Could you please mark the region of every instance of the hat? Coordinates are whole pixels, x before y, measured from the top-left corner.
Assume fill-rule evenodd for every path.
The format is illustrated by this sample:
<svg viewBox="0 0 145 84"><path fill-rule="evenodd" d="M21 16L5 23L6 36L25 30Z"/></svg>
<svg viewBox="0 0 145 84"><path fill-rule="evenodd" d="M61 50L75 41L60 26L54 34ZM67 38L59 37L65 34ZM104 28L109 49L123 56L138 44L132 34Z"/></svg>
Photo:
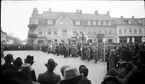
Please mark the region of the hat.
<svg viewBox="0 0 145 84"><path fill-rule="evenodd" d="M63 77L64 76L64 72L66 68L71 67L69 65L65 65L61 67L61 72Z"/></svg>
<svg viewBox="0 0 145 84"><path fill-rule="evenodd" d="M5 58L4 56L5 61L8 62L13 62L14 60L13 55L11 54L7 54Z"/></svg>
<svg viewBox="0 0 145 84"><path fill-rule="evenodd" d="M26 63L30 63L32 65L35 61L34 62L34 57L29 55L28 54L25 60L24 58L25 62Z"/></svg>
<svg viewBox="0 0 145 84"><path fill-rule="evenodd" d="M79 68L79 72L80 74L83 73L86 78L88 75L89 70L88 69L85 65L81 65Z"/></svg>
<svg viewBox="0 0 145 84"><path fill-rule="evenodd" d="M115 78L120 75L119 74L119 73L116 69L112 68L111 68L107 74L105 75L104 80L110 78Z"/></svg>
<svg viewBox="0 0 145 84"><path fill-rule="evenodd" d="M25 75L29 75L29 74L32 69L30 65L31 64L26 63L21 65L21 70L19 71L25 74Z"/></svg>
<svg viewBox="0 0 145 84"><path fill-rule="evenodd" d="M19 57L15 59L13 63L15 64L13 65L20 66L23 64L23 63L21 58Z"/></svg>
<svg viewBox="0 0 145 84"><path fill-rule="evenodd" d="M61 82L66 83L75 82L79 82L81 80L82 76L79 74L78 73L77 68L74 68L70 67L66 69L65 69L64 73L64 77L62 81L61 79Z"/></svg>
<svg viewBox="0 0 145 84"><path fill-rule="evenodd" d="M48 59L48 62L44 65L47 67L51 66L52 67L56 67L57 65L57 63L52 59Z"/></svg>

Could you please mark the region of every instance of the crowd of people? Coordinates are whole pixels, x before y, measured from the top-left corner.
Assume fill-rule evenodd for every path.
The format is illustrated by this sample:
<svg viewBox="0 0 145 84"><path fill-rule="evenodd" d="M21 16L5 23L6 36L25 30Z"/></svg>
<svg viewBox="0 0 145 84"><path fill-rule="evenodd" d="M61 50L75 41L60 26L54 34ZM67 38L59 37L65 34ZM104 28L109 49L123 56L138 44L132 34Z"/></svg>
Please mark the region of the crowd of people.
<svg viewBox="0 0 145 84"><path fill-rule="evenodd" d="M101 43L99 44L91 43L93 44L81 44L77 45L59 44L44 46L44 45L38 48L44 52L51 53L57 55L57 56L62 55L65 57L78 57L80 56L82 60L91 60L95 59L96 64L98 60L101 60L106 61L107 65L106 67L107 72L101 84L145 84L145 80L144 82L145 76L145 43L126 43L120 44L122 43L116 44L118 43L105 44L105 45ZM79 71L78 73L77 68L74 68L68 65L64 65L60 70L62 74L63 78L59 77L61 76L59 75L54 72L53 71L57 65L57 63L52 59L48 59L48 62L44 65L47 67L47 71L43 73L39 74L38 79L36 79L35 72L35 70L31 68L31 65L35 62L33 61L34 57L29 55L28 55L25 60L23 64L21 60L21 58L13 59L13 55L9 54L5 56L2 56L2 53L0 57L4 57L5 61L5 63L2 67L2 71L3 81L8 82L8 81L15 82L14 84L23 84L34 84L32 83L41 84L91 84L91 80L87 78L89 70L86 65L82 65L79 67ZM17 61L21 63L14 62ZM26 60L29 59L28 61ZM26 82L21 82L24 81Z"/></svg>

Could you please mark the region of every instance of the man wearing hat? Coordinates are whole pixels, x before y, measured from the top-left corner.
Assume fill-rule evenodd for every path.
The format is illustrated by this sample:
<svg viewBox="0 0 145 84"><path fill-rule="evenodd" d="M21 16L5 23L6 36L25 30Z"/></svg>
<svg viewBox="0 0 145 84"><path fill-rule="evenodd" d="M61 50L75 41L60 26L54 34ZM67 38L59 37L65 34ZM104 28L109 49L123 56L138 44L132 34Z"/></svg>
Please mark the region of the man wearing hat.
<svg viewBox="0 0 145 84"><path fill-rule="evenodd" d="M34 62L34 57L30 55L27 55L27 56L24 62L26 63L24 64L30 64L30 66L32 66ZM34 81L36 81L36 78L35 71L32 67L31 69L31 74L30 72L31 76L31 79Z"/></svg>
<svg viewBox="0 0 145 84"><path fill-rule="evenodd" d="M77 68L69 67L70 68L66 68L64 71L64 76L62 80L60 80L58 84L80 84L81 78L82 80L82 75L79 74L77 70Z"/></svg>
<svg viewBox="0 0 145 84"><path fill-rule="evenodd" d="M57 64L53 59L49 59L47 63L44 65L47 67L47 71L43 73L39 74L38 78L38 82L40 82L42 84L57 84L57 82L61 79L60 75L59 75L55 73L54 74L54 70L57 65Z"/></svg>

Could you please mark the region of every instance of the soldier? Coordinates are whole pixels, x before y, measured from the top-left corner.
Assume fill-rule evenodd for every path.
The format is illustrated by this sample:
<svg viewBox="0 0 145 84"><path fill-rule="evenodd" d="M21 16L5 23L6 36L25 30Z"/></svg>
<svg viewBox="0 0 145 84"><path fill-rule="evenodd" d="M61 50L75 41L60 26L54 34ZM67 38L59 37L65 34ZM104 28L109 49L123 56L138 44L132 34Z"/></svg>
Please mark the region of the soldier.
<svg viewBox="0 0 145 84"><path fill-rule="evenodd" d="M98 50L97 46L94 45L93 49L93 53L94 55L93 54L95 61L95 63L97 63L98 55Z"/></svg>
<svg viewBox="0 0 145 84"><path fill-rule="evenodd" d="M89 45L87 45L86 55L88 60L89 62L90 60L90 53L91 49Z"/></svg>

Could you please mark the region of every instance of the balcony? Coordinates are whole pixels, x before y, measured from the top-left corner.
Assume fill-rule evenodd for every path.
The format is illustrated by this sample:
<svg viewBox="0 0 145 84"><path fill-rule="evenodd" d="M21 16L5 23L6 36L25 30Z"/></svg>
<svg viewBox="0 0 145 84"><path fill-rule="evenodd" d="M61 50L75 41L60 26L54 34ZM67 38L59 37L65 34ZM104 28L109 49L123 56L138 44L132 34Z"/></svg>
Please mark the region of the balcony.
<svg viewBox="0 0 145 84"><path fill-rule="evenodd" d="M32 29L36 29L38 25L39 24L29 24L28 27Z"/></svg>
<svg viewBox="0 0 145 84"><path fill-rule="evenodd" d="M37 38L37 34L28 34L28 37L31 38Z"/></svg>

